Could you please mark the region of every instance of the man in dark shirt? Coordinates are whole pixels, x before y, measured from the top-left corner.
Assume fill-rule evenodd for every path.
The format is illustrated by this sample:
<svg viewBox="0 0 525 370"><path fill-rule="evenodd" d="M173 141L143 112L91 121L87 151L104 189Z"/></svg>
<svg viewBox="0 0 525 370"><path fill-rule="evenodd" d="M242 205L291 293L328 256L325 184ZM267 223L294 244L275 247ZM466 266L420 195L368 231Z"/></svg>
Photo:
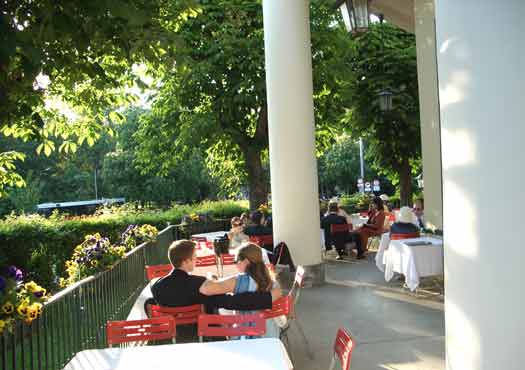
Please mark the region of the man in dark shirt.
<svg viewBox="0 0 525 370"><path fill-rule="evenodd" d="M214 308L224 308L238 310L256 310L272 308L272 301L280 297L281 293L280 289L275 289L270 293L246 293L235 295L223 295L207 296L200 293L199 290L201 286L207 279L203 277L189 274L194 270L196 260L195 243L188 240L180 240L175 242L170 246L168 254L171 263L174 267L173 271L168 275L160 279L152 285L151 290L155 301L159 304L165 306L186 306L196 304L202 304L206 305L207 309Z"/></svg>
<svg viewBox="0 0 525 370"><path fill-rule="evenodd" d="M250 216L251 223L244 228L244 233L249 236L272 235L272 228L268 227L262 225L263 217L262 212L258 211L254 211Z"/></svg>
<svg viewBox="0 0 525 370"><path fill-rule="evenodd" d="M331 225L347 225L346 217L338 215L339 208L337 203L331 201L328 206L328 214L321 219L321 227L324 231L325 239L325 244L326 250L331 250L334 244L338 254L337 259L342 259L345 249L346 243L355 242L358 253L357 257L361 259L364 255L364 251L362 250L359 238L353 233L339 233L331 234Z"/></svg>

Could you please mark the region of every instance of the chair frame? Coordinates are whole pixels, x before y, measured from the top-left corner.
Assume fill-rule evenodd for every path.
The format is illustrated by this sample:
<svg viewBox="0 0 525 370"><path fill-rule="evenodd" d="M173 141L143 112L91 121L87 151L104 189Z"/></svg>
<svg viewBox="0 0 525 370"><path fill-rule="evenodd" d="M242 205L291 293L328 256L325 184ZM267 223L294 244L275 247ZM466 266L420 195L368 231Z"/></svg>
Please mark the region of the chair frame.
<svg viewBox="0 0 525 370"><path fill-rule="evenodd" d="M162 264L160 265L146 265L145 268L146 275L148 280L150 281L155 278L158 278L163 277L167 275L173 270L173 266L170 264Z"/></svg>
<svg viewBox="0 0 525 370"><path fill-rule="evenodd" d="M108 321L106 325L106 334L108 346L111 348L114 344L126 344L134 342L145 342L153 340L162 340L171 339L175 344L176 332L176 325L174 317L164 316L163 317L159 317L142 320L118 321Z"/></svg>
<svg viewBox="0 0 525 370"><path fill-rule="evenodd" d="M349 370L350 366L352 353L354 346L354 341L351 335L348 331L343 328L339 328L337 332L336 337L334 342L333 353L329 369L333 370L338 358L342 370Z"/></svg>
<svg viewBox="0 0 525 370"><path fill-rule="evenodd" d="M258 314L236 315L217 315L201 314L198 318L198 334L202 342L202 337L233 337L256 336L263 336L266 332L266 323L262 313L256 313ZM251 324L250 326L246 326L246 324Z"/></svg>
<svg viewBox="0 0 525 370"><path fill-rule="evenodd" d="M398 240L414 238L419 238L420 236L420 232L415 232L411 233L390 233L390 240Z"/></svg>
<svg viewBox="0 0 525 370"><path fill-rule="evenodd" d="M198 322L198 318L204 311L204 307L199 304L194 305L175 307L171 307L156 305L151 305L151 309L152 317L158 317L169 316L174 318L177 325L195 324Z"/></svg>

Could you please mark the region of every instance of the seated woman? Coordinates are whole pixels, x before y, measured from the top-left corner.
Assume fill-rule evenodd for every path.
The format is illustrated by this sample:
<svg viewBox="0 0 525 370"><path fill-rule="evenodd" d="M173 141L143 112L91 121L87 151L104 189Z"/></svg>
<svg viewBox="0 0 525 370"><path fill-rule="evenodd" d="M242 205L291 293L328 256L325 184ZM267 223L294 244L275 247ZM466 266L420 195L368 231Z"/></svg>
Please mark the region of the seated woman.
<svg viewBox="0 0 525 370"><path fill-rule="evenodd" d="M401 208L399 212L398 219L391 227L390 232L392 234L413 234L419 232L419 228L413 223L415 216L410 208L405 206Z"/></svg>
<svg viewBox="0 0 525 370"><path fill-rule="evenodd" d="M200 293L207 295L215 295L229 293L238 294L248 292L270 292L276 283L273 279L263 260L261 247L253 243L246 243L241 247L237 256L236 264L239 274L221 281L206 281L200 288ZM279 337L279 329L275 319L266 321L266 337ZM242 314L249 314L255 311L238 311Z"/></svg>
<svg viewBox="0 0 525 370"><path fill-rule="evenodd" d="M421 197L420 199L416 199L413 206L413 210L417 220L418 225L420 228L424 228L425 226L424 211L424 201Z"/></svg>
<svg viewBox="0 0 525 370"><path fill-rule="evenodd" d="M380 197L374 197L370 205L369 218L366 224L363 225L358 231L361 242L362 248L366 249L368 244L368 239L373 236L377 236L381 235L384 231L385 217L384 206L383 202Z"/></svg>
<svg viewBox="0 0 525 370"><path fill-rule="evenodd" d="M249 237L243 232L243 225L239 217L233 217L231 220L231 229L228 234L228 238L230 241L230 248L234 249L240 247L243 243L248 241Z"/></svg>

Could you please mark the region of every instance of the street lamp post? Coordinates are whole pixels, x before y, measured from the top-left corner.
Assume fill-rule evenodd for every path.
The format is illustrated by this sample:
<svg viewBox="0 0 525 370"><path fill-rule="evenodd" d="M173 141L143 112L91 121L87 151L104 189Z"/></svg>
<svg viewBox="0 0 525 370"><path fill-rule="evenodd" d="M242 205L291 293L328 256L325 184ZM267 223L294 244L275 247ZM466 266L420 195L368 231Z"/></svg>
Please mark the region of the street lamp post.
<svg viewBox="0 0 525 370"><path fill-rule="evenodd" d="M392 98L393 94L391 90L387 89L385 89L378 93L380 110L383 112L387 112L392 110L393 108L393 103Z"/></svg>
<svg viewBox="0 0 525 370"><path fill-rule="evenodd" d="M357 33L366 32L368 28L369 24L369 0L342 0L337 4L341 12L347 31L353 33Z"/></svg>

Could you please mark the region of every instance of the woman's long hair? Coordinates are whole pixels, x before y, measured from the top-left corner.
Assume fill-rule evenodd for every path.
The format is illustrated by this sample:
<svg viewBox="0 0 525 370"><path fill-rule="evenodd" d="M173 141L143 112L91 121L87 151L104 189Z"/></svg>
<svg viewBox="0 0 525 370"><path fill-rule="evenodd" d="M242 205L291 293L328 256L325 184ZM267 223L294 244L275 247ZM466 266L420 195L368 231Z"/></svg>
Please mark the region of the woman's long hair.
<svg viewBox="0 0 525 370"><path fill-rule="evenodd" d="M268 270L263 260L261 247L253 243L247 243L240 249L237 257L240 261L246 259L250 262L246 269L246 273L252 278L254 279L257 285L257 292L267 292L271 290L273 284L272 279Z"/></svg>

